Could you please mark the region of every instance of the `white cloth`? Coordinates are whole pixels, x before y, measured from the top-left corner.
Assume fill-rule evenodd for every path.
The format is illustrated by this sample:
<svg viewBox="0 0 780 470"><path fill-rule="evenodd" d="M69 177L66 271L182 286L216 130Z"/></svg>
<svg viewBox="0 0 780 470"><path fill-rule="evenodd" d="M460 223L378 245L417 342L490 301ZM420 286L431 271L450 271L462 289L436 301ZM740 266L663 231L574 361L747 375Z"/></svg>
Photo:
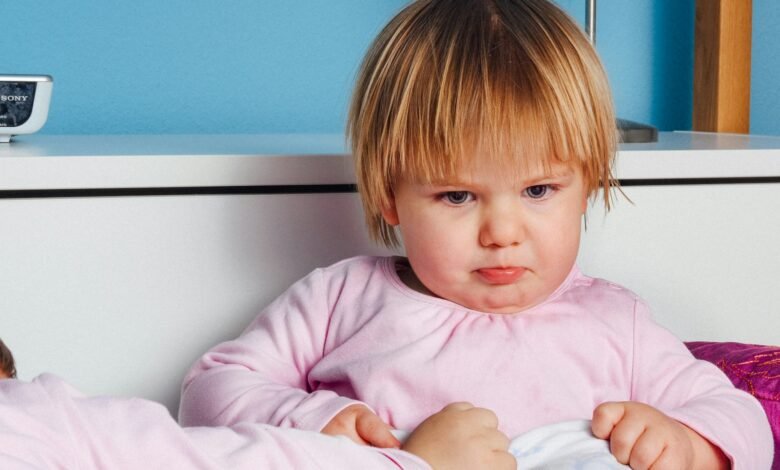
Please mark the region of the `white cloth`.
<svg viewBox="0 0 780 470"><path fill-rule="evenodd" d="M594 437L590 432L590 420L577 420L557 423L540 427L523 434L512 440L509 451L516 457L519 469L567 470L571 469L586 470L599 470L628 469L629 467L619 463L611 453L607 441Z"/></svg>
<svg viewBox="0 0 780 470"><path fill-rule="evenodd" d="M509 451L517 460L519 470L608 470L629 469L629 467L619 463L611 453L607 441L594 437L590 432L590 420L572 420L539 427L525 433L511 440ZM393 431L394 435L403 442L410 433L405 431Z"/></svg>

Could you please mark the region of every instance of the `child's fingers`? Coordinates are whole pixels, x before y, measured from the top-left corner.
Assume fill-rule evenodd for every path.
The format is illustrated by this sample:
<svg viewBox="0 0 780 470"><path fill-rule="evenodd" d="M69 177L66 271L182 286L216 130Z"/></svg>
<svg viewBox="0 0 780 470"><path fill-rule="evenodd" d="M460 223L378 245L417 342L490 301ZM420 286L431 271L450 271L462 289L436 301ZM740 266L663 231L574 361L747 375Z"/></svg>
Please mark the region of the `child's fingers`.
<svg viewBox="0 0 780 470"><path fill-rule="evenodd" d="M345 428L343 429L333 429L321 432L324 434L332 436L343 436L348 438L357 444L362 445L369 445L369 443L362 439L358 434L356 430L350 430Z"/></svg>
<svg viewBox="0 0 780 470"><path fill-rule="evenodd" d="M494 463L491 467L491 470L517 470L517 458L509 452L503 451L496 451L494 458Z"/></svg>
<svg viewBox="0 0 780 470"><path fill-rule="evenodd" d="M478 416L481 424L492 429L497 428L499 423L497 415L491 410L483 408L474 408L466 412L472 413Z"/></svg>
<svg viewBox="0 0 780 470"><path fill-rule="evenodd" d="M471 403L467 402L454 402L445 406L442 410L443 411L451 410L464 411L475 408Z"/></svg>
<svg viewBox="0 0 780 470"><path fill-rule="evenodd" d="M633 420L623 419L614 427L609 438L610 447L610 451L620 463L627 464L632 461L636 444L641 438L646 429L643 422Z"/></svg>
<svg viewBox="0 0 780 470"><path fill-rule="evenodd" d="M647 467L650 470L663 470L663 469L679 467L680 465L678 458L673 452L664 451L656 460Z"/></svg>
<svg viewBox="0 0 780 470"><path fill-rule="evenodd" d="M348 438L354 442L360 445L370 445L360 437L355 429L350 429L346 427L331 427L328 429L324 429L321 433L332 436L344 436Z"/></svg>
<svg viewBox="0 0 780 470"><path fill-rule="evenodd" d="M594 411L591 426L591 430L594 436L601 439L608 439L614 427L623 417L625 413L625 404L618 402L608 402L600 404Z"/></svg>
<svg viewBox="0 0 780 470"><path fill-rule="evenodd" d="M684 439L680 440L669 429L662 427L649 427L642 435L635 445L631 455L630 464L632 468L643 470L647 469L656 470L670 468L692 468L694 451Z"/></svg>
<svg viewBox="0 0 780 470"><path fill-rule="evenodd" d="M651 468L656 465L664 450L664 442L651 430L647 428L636 441L631 450L630 457L628 462L632 469L639 470L646 470ZM667 465L666 467L662 466L655 468L672 468L676 465L671 466ZM678 467L680 462L677 462Z"/></svg>
<svg viewBox="0 0 780 470"><path fill-rule="evenodd" d="M361 438L356 429L356 421L358 416L364 412L371 412L363 405L351 405L342 410L333 417L330 422L325 425L321 431L323 434L335 436L344 436L361 445L369 445L366 441Z"/></svg>
<svg viewBox="0 0 780 470"><path fill-rule="evenodd" d="M454 402L449 404L442 409L442 412L460 412L469 414L480 424L486 427L493 428L498 428L498 416L492 411L485 408L476 407L468 402Z"/></svg>
<svg viewBox="0 0 780 470"><path fill-rule="evenodd" d="M489 437L493 448L497 451L504 452L510 447L511 441L506 435L496 429L494 429Z"/></svg>
<svg viewBox="0 0 780 470"><path fill-rule="evenodd" d="M400 442L391 432L390 427L371 411L367 410L356 418L356 430L359 436L369 444L376 447L385 448L396 448L400 447Z"/></svg>

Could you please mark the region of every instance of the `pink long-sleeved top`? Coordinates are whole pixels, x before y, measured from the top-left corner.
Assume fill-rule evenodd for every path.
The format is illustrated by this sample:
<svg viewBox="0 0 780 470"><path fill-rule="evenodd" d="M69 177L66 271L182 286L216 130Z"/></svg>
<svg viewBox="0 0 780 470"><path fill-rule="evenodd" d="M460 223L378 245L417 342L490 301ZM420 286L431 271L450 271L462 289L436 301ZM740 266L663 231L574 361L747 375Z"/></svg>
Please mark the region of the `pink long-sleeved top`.
<svg viewBox="0 0 780 470"><path fill-rule="evenodd" d="M291 429L281 429L254 423L242 423L229 428L181 428L161 405L146 400L103 397L86 397L57 377L45 374L28 383L15 380L0 380L0 469L7 470L168 470L209 470L370 469L431 469L428 465L413 455L394 449L381 450L357 445L345 439Z"/></svg>
<svg viewBox="0 0 780 470"><path fill-rule="evenodd" d="M425 295L405 286L396 272L404 266L402 258L357 257L315 271L292 286L262 312L237 339L217 345L197 361L184 380L179 421L189 425L228 425L244 421L320 431L344 406L363 402L393 428L409 430L450 402L467 401L497 413L501 429L511 438L538 426L566 420L591 419L594 408L604 401L636 401L648 404L687 425L720 447L731 458L734 469L765 469L771 465L773 443L767 417L754 397L735 389L723 373L712 364L695 359L680 340L654 322L645 303L633 293L607 281L586 277L575 267L559 288L543 303L516 314L493 314L473 311L446 300Z"/></svg>

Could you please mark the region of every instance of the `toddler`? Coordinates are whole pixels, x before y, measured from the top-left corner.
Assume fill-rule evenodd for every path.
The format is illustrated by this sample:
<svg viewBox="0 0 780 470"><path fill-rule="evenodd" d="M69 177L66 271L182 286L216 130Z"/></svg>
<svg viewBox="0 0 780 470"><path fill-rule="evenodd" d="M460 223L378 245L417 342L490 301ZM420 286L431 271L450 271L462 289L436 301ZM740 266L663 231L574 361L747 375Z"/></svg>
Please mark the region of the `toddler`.
<svg viewBox="0 0 780 470"><path fill-rule="evenodd" d="M607 441L616 460L635 468L769 468L773 446L767 419L756 399L736 389L714 365L695 360L681 341L653 321L647 305L633 293L613 283L583 275L575 265L587 201L600 195L609 210L614 182L611 171L616 145L615 120L607 80L599 59L576 23L547 0L419 0L406 7L381 31L364 60L353 98L348 124L358 184L371 236L389 247L403 245L406 257L356 257L312 272L268 306L237 339L215 346L195 364L184 380L180 416L182 424L226 425L246 421L319 431L378 447L398 446L391 429L410 429L449 402L467 401L495 411L502 431L512 437L555 422L589 419L593 435Z"/></svg>

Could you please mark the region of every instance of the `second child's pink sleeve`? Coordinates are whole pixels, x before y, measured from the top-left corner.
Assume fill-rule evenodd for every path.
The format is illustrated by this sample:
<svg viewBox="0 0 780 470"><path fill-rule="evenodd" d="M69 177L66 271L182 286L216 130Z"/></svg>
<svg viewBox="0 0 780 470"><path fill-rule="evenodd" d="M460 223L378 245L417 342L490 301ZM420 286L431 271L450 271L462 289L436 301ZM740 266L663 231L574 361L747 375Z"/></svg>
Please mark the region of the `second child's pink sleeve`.
<svg viewBox="0 0 780 470"><path fill-rule="evenodd" d="M250 423L241 423L231 428L221 427L181 428L162 405L147 400L85 396L55 376L41 375L31 383L14 380L0 380L0 470L96 469L127 470L187 469L192 470L253 470L257 469L340 470L349 468L399 470L430 470L430 466L418 457L398 449L381 449L358 445L346 438Z"/></svg>
<svg viewBox="0 0 780 470"><path fill-rule="evenodd" d="M695 359L682 342L671 333L654 322L646 305L639 300L635 307L634 356L632 395L633 400L649 404L689 427L719 447L730 459L734 470L768 469L771 465L773 450L772 436L767 417L758 401L748 394L734 387L724 373L711 363Z"/></svg>
<svg viewBox="0 0 780 470"><path fill-rule="evenodd" d="M331 391L312 391L307 380L308 372L322 357L330 319L330 308L321 270L316 270L292 286L261 313L237 339L220 344L210 350L196 362L184 379L179 415L180 424L187 426L233 425L240 422L267 423L276 426L318 431L338 412L355 401L342 397Z"/></svg>

